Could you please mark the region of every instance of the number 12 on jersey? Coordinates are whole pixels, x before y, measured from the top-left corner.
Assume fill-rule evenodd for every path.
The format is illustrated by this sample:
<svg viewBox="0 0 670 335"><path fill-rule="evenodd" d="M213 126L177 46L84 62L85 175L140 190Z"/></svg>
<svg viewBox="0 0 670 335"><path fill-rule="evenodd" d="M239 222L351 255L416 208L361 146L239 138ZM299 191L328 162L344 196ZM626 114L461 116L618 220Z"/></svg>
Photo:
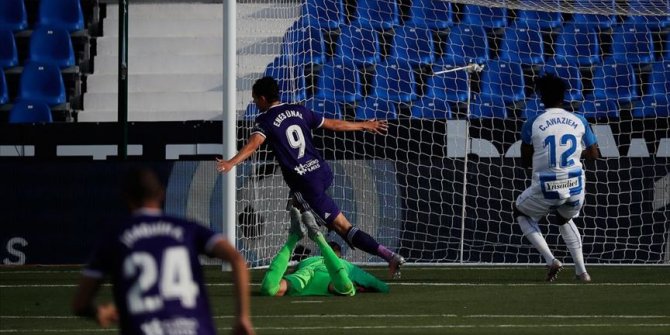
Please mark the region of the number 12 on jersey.
<svg viewBox="0 0 670 335"><path fill-rule="evenodd" d="M571 134L563 134L560 139L560 143L557 143L555 135L550 135L545 138L544 143L544 148L549 147L549 167L557 167L557 163L559 159L557 150L560 148L567 147L560 155L560 164L558 167L563 168L569 167L574 165L575 163L571 156L575 153L577 146L577 140L575 135Z"/></svg>

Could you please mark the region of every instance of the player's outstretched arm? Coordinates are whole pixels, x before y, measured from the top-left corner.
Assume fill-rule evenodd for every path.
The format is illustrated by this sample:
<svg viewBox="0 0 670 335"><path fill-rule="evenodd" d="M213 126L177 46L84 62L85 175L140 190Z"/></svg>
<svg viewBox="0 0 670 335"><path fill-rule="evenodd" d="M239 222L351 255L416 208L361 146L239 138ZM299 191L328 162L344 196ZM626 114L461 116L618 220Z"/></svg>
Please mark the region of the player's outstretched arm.
<svg viewBox="0 0 670 335"><path fill-rule="evenodd" d="M226 240L220 239L214 246L211 253L216 257L231 264L235 289L237 318L234 325L233 334L254 334L253 328L250 315L250 301L249 274L244 257Z"/></svg>
<svg viewBox="0 0 670 335"><path fill-rule="evenodd" d="M323 122L322 128L334 131L360 131L362 130L371 132L377 134L385 134L388 129L388 125L386 120L377 120L375 119L363 121L349 121L334 119L324 119L324 124Z"/></svg>
<svg viewBox="0 0 670 335"><path fill-rule="evenodd" d="M231 159L227 160L217 158L217 171L222 172L229 172L233 167L242 162L252 155L260 146L265 140L265 136L258 134L252 134L243 148L235 155Z"/></svg>
<svg viewBox="0 0 670 335"><path fill-rule="evenodd" d="M118 323L118 312L113 304L105 304L97 306L94 305L94 299L102 284L102 280L97 278L82 276L80 280L74 297L72 303L72 310L75 315L82 317L87 317L93 319L101 326L107 328L114 324Z"/></svg>
<svg viewBox="0 0 670 335"><path fill-rule="evenodd" d="M597 146L597 143L588 147L584 150L582 151L581 158L592 160L594 160L600 158L600 154L598 144Z"/></svg>

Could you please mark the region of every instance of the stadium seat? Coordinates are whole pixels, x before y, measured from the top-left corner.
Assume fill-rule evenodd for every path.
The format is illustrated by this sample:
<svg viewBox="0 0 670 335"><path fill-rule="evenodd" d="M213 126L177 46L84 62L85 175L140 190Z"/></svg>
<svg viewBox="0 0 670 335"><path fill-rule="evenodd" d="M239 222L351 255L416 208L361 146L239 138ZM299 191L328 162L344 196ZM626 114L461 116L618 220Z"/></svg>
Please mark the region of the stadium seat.
<svg viewBox="0 0 670 335"><path fill-rule="evenodd" d="M355 109L355 118L360 120L375 119L397 119L398 116L396 107L394 103L384 99L380 99L372 97L363 99L360 103L358 103Z"/></svg>
<svg viewBox="0 0 670 335"><path fill-rule="evenodd" d="M377 31L373 29L354 25L344 25L340 27L340 35L335 54L336 56L341 58L348 62L352 62L357 65L370 65L379 62L381 58L379 40Z"/></svg>
<svg viewBox="0 0 670 335"><path fill-rule="evenodd" d="M315 90L315 97L324 100L331 100L337 102L341 102L352 103L358 100L362 97L362 89L360 75L354 64L334 58L334 60L323 65L317 78Z"/></svg>
<svg viewBox="0 0 670 335"><path fill-rule="evenodd" d="M330 29L328 30L337 29L342 24L346 23L346 14L342 0L318 1L320 0L307 0L303 5L302 10L303 26L313 26L322 29Z"/></svg>
<svg viewBox="0 0 670 335"><path fill-rule="evenodd" d="M28 29L27 13L24 0L2 0L0 3L0 29L6 30L17 31Z"/></svg>
<svg viewBox="0 0 670 335"><path fill-rule="evenodd" d="M5 76L4 71L0 70L0 105L6 104L10 102L8 89Z"/></svg>
<svg viewBox="0 0 670 335"><path fill-rule="evenodd" d="M565 94L565 101L579 101L583 100L582 85L582 76L579 68L570 64L563 59L552 59L545 64L542 73L551 73L564 80L568 85L568 89Z"/></svg>
<svg viewBox="0 0 670 335"><path fill-rule="evenodd" d="M481 95L495 97L501 97L506 102L517 102L525 99L525 95L524 91L525 83L523 71L521 65L518 63L499 61L489 61L481 74L481 81L480 85Z"/></svg>
<svg viewBox="0 0 670 335"><path fill-rule="evenodd" d="M245 110L244 119L247 120L255 120L256 117L260 114L260 110L258 108L255 103L251 102L249 103L248 103Z"/></svg>
<svg viewBox="0 0 670 335"><path fill-rule="evenodd" d="M651 117L649 118L660 117L670 117L670 98L666 95L652 95L648 96L644 96L640 101L636 103L632 111L633 117L640 118L644 118Z"/></svg>
<svg viewBox="0 0 670 335"><path fill-rule="evenodd" d="M80 0L40 0L37 22L37 26L54 26L63 28L70 32L79 31L85 29L84 18Z"/></svg>
<svg viewBox="0 0 670 335"><path fill-rule="evenodd" d="M526 100L524 108L522 114L522 118L528 119L538 115L545 111L545 106L537 96L534 96L527 100Z"/></svg>
<svg viewBox="0 0 670 335"><path fill-rule="evenodd" d="M66 95L64 82L58 65L46 63L29 62L24 67L20 78L19 91L19 99L42 101L51 106L66 103Z"/></svg>
<svg viewBox="0 0 670 335"><path fill-rule="evenodd" d="M291 57L295 65L320 64L324 63L326 59L326 51L324 39L320 29L313 26L303 26L300 21L296 21L286 32L283 40L284 54Z"/></svg>
<svg viewBox="0 0 670 335"><path fill-rule="evenodd" d="M576 24L589 26L595 29L604 30L609 29L616 24L617 20L615 15L592 14L580 13L573 14L571 22Z"/></svg>
<svg viewBox="0 0 670 335"><path fill-rule="evenodd" d="M619 107L616 101L614 100L587 99L581 104L580 108L580 112L587 118L619 118Z"/></svg>
<svg viewBox="0 0 670 335"><path fill-rule="evenodd" d="M470 63L476 63L481 64L489 61L489 47L486 32L481 26L475 26L459 24L452 27L446 41L446 50L441 61L446 64L459 65L466 65Z"/></svg>
<svg viewBox="0 0 670 335"><path fill-rule="evenodd" d="M589 26L585 24L565 24L563 30L558 36L555 43L555 47L556 57L564 60L573 65L580 66L589 66L601 63L600 51L598 34Z"/></svg>
<svg viewBox="0 0 670 335"><path fill-rule="evenodd" d="M448 102L444 100L428 97L424 97L412 103L411 110L411 118L432 119L452 119L451 108Z"/></svg>
<svg viewBox="0 0 670 335"><path fill-rule="evenodd" d="M283 102L292 103L301 101L306 98L306 86L303 66L292 66L286 58L281 56L275 58L275 60L267 66L264 75L273 77L278 83L280 91L280 100Z"/></svg>
<svg viewBox="0 0 670 335"><path fill-rule="evenodd" d="M616 0L576 0L573 5L576 10L576 14L573 15L573 22L581 24L586 24L602 30L611 28L615 24L617 19L615 15L617 8ZM589 14L595 11L603 11L612 13L612 15L596 14Z"/></svg>
<svg viewBox="0 0 670 335"><path fill-rule="evenodd" d="M522 24L504 28L504 32L500 49L500 60L511 62L518 62L527 65L538 65L544 63L544 44L541 31L537 29L532 29Z"/></svg>
<svg viewBox="0 0 670 335"><path fill-rule="evenodd" d="M444 29L453 25L453 16L452 4L449 2L441 0L413 0L410 9L409 20L404 23L408 25L423 27L431 29Z"/></svg>
<svg viewBox="0 0 670 335"><path fill-rule="evenodd" d="M379 99L388 100L392 102L408 102L416 98L416 83L413 70L409 64L405 63L388 62L376 64L374 68L374 73L372 86L374 91L373 96Z"/></svg>
<svg viewBox="0 0 670 335"><path fill-rule="evenodd" d="M455 102L460 102L468 100L468 75L464 70L460 70L436 74L435 73L455 67L448 65L441 65L437 64L433 66L433 74L426 81L425 96L439 100L445 100Z"/></svg>
<svg viewBox="0 0 670 335"><path fill-rule="evenodd" d="M317 114L330 119L342 119L342 113L340 105L330 100L316 99L310 99L306 101L305 106Z"/></svg>
<svg viewBox="0 0 670 335"><path fill-rule="evenodd" d="M543 29L548 30L554 29L560 27L563 21L562 15L559 11L552 12L533 10L517 10L516 22L535 30ZM556 1L549 3L556 8L560 8L558 1Z"/></svg>
<svg viewBox="0 0 670 335"><path fill-rule="evenodd" d="M356 8L356 16L353 21L362 26L366 27L370 27L376 30L388 30L399 24L399 13L397 1L377 0L358 0Z"/></svg>
<svg viewBox="0 0 670 335"><path fill-rule="evenodd" d="M628 7L631 9L635 9L642 13L648 13L653 14L664 13L667 15L631 15L627 16L624 22L627 23L645 27L653 31L657 31L670 26L670 2L666 1L635 0L628 0Z"/></svg>
<svg viewBox="0 0 670 335"><path fill-rule="evenodd" d="M654 59L654 43L652 35L645 27L628 24L614 26L612 33L612 53L611 57L607 57L604 61L615 63L651 63Z"/></svg>
<svg viewBox="0 0 670 335"><path fill-rule="evenodd" d="M480 26L486 28L500 28L507 25L507 7L490 7L467 4L469 5L463 5L463 15L462 22L467 24Z"/></svg>
<svg viewBox="0 0 670 335"><path fill-rule="evenodd" d="M40 26L35 29L31 35L30 39L29 58L30 61L55 64L61 68L65 68L75 66L75 60L74 51L69 31L59 27L52 27Z"/></svg>
<svg viewBox="0 0 670 335"><path fill-rule="evenodd" d="M35 123L40 122L49 123L53 122L51 111L50 107L46 103L41 101L19 100L13 105L9 115L9 123L13 124L24 123Z"/></svg>
<svg viewBox="0 0 670 335"><path fill-rule="evenodd" d="M426 28L405 25L394 27L394 35L391 56L401 62L408 62L414 66L428 64L432 64L435 59L432 31Z"/></svg>
<svg viewBox="0 0 670 335"><path fill-rule="evenodd" d="M470 118L507 118L507 111L505 103L500 97L484 96L480 96L470 104Z"/></svg>
<svg viewBox="0 0 670 335"><path fill-rule="evenodd" d="M670 95L670 60L663 62L656 62L652 64L652 68L651 72L649 76L649 95Z"/></svg>
<svg viewBox="0 0 670 335"><path fill-rule="evenodd" d="M18 65L18 55L16 43L15 39L14 34L11 30L0 29L0 70Z"/></svg>
<svg viewBox="0 0 670 335"><path fill-rule="evenodd" d="M597 100L611 100L619 102L630 102L638 97L637 88L637 79L633 67L629 64L606 64L608 65L596 66L593 73L593 91L592 96Z"/></svg>

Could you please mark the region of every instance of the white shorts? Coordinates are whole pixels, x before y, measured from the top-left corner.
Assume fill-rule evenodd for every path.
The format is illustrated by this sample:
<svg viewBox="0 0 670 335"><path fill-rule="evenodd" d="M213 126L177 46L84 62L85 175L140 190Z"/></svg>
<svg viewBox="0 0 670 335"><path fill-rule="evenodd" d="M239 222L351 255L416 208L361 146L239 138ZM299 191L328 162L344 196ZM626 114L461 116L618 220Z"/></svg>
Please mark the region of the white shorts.
<svg viewBox="0 0 670 335"><path fill-rule="evenodd" d="M584 193L583 191L564 199L546 199L539 184L534 183L529 187L516 199L516 208L535 221L539 221L543 217L550 213L555 211L563 217L568 219L578 217L584 202Z"/></svg>

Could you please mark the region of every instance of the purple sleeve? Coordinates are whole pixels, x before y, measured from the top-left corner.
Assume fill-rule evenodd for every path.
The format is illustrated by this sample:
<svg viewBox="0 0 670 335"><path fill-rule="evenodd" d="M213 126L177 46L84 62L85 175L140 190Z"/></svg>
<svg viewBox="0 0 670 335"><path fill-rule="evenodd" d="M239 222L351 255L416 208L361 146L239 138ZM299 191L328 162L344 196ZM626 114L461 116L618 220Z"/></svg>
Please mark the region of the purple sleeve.
<svg viewBox="0 0 670 335"><path fill-rule="evenodd" d="M111 273L110 267L112 264L112 251L109 242L103 241L97 248L91 256L88 262L82 271L82 275L93 278L100 279Z"/></svg>
<svg viewBox="0 0 670 335"><path fill-rule="evenodd" d="M199 224L193 222L193 227L195 243L197 248L198 252L202 254L210 254L212 248L217 241L224 238L224 236L220 234L215 233L210 229Z"/></svg>
<svg viewBox="0 0 670 335"><path fill-rule="evenodd" d="M324 121L325 121L324 117L315 113L311 110L308 108L304 108L303 114L306 122L310 129L315 129L321 127Z"/></svg>

